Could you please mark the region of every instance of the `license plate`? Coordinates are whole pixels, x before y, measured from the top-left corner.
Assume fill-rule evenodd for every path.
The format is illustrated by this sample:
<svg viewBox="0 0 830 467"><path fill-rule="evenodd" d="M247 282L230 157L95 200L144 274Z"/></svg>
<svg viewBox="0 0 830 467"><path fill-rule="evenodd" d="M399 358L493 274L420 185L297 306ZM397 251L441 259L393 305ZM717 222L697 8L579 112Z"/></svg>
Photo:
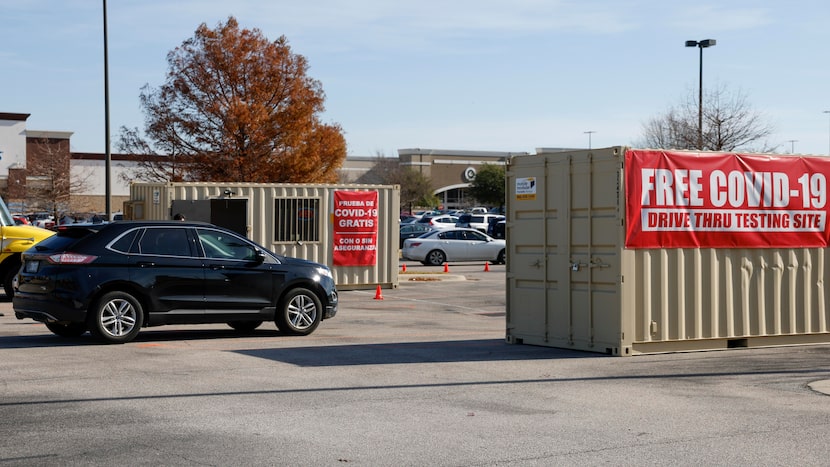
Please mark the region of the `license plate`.
<svg viewBox="0 0 830 467"><path fill-rule="evenodd" d="M30 273L35 273L38 271L39 263L38 261L27 261L25 265L25 272Z"/></svg>

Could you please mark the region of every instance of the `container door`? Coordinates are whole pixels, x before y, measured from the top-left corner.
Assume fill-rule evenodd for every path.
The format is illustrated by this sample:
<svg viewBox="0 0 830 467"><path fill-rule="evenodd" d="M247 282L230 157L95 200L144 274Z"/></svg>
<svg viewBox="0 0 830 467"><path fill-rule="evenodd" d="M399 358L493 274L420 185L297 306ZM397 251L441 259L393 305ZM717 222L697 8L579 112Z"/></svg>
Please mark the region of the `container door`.
<svg viewBox="0 0 830 467"><path fill-rule="evenodd" d="M619 210L620 164L619 151L613 148L596 151L575 151L513 157L508 172L508 205L507 236L508 250L507 341L595 351L614 354L620 353L620 235L622 230Z"/></svg>
<svg viewBox="0 0 830 467"><path fill-rule="evenodd" d="M569 183L567 162L557 162L535 157L514 158L508 173L508 192L506 232L507 244L507 340L542 345L555 345L568 339L567 317L570 304L568 271L555 268L556 256L567 255L567 225L557 220L562 217L567 218L568 207L566 194Z"/></svg>

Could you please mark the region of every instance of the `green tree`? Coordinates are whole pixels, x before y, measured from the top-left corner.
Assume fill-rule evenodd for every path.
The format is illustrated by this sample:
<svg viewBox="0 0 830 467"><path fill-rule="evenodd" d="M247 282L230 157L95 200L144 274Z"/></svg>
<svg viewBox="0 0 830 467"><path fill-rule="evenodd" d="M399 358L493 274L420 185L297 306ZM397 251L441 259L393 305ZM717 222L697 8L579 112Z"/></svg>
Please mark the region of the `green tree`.
<svg viewBox="0 0 830 467"><path fill-rule="evenodd" d="M346 142L339 125L321 123L325 95L319 82L307 76L308 65L305 57L292 52L285 37L270 42L258 29L241 29L234 17L212 29L202 23L193 36L167 54L168 70L165 83L155 90L145 85L139 98L145 115L145 132L148 142L135 130L123 129L118 148L126 152L148 155L161 154L163 157L146 157L136 176L164 180L279 182L336 182L338 170L346 156Z"/></svg>
<svg viewBox="0 0 830 467"><path fill-rule="evenodd" d="M468 188L469 195L485 205L504 207L505 202L505 169L503 165L488 164L484 164L478 172Z"/></svg>

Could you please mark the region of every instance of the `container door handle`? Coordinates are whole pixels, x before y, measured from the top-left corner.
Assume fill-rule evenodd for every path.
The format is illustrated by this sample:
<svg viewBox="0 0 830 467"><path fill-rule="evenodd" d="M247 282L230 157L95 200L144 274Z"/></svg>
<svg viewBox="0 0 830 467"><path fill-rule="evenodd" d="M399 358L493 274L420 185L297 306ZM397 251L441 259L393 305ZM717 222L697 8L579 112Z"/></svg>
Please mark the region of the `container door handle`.
<svg viewBox="0 0 830 467"><path fill-rule="evenodd" d="M588 263L578 262L572 262L571 265L571 270L575 272L579 271L581 267L585 267L586 266L590 267L592 266Z"/></svg>

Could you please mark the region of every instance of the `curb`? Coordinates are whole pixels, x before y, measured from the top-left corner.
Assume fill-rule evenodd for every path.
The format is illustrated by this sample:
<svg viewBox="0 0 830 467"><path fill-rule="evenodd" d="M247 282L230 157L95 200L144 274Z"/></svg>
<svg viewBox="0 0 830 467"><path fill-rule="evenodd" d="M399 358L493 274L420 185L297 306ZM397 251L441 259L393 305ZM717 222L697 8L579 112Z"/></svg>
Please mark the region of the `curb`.
<svg viewBox="0 0 830 467"><path fill-rule="evenodd" d="M822 380L816 381L808 384L808 387L814 391L827 395L830 395L830 380Z"/></svg>
<svg viewBox="0 0 830 467"><path fill-rule="evenodd" d="M413 283L422 282L449 281L465 281L466 277L462 275L442 274L418 274L400 273L398 276L399 282Z"/></svg>

